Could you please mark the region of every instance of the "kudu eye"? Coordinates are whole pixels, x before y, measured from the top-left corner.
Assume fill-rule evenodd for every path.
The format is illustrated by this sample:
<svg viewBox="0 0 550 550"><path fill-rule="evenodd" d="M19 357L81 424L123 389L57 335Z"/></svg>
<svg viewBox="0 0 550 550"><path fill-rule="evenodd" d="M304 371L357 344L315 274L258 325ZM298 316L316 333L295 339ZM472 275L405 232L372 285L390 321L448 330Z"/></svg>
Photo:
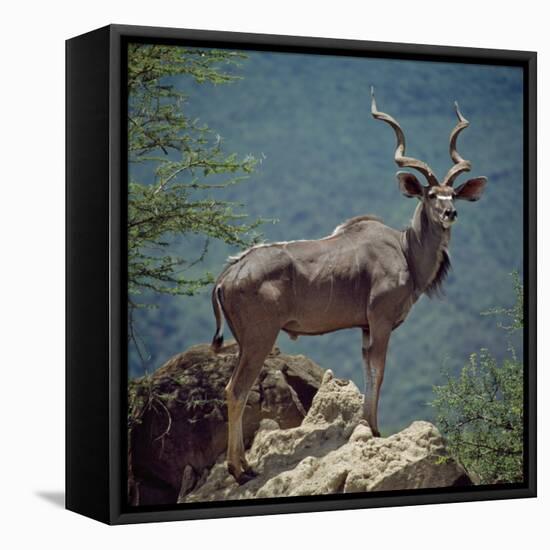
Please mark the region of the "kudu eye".
<svg viewBox="0 0 550 550"><path fill-rule="evenodd" d="M436 193L434 191L430 191L428 194L428 198L430 199L434 199L436 197Z"/></svg>

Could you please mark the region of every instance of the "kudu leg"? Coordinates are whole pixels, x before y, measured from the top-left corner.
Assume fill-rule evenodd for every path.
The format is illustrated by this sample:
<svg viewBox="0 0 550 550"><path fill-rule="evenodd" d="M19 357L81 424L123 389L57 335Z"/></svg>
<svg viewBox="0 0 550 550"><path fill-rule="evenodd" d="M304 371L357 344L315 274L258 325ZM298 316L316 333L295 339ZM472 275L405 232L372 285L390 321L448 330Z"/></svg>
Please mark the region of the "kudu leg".
<svg viewBox="0 0 550 550"><path fill-rule="evenodd" d="M381 385L383 381L386 355L391 330L383 325L379 326L374 326L370 325L370 330L363 330L363 344L362 348L363 354L365 378L365 397L363 409L363 414L369 425L372 431L374 436L379 437L380 433L378 426L378 405Z"/></svg>
<svg viewBox="0 0 550 550"><path fill-rule="evenodd" d="M268 342L264 339L262 343L256 342L247 346L242 343L237 366L232 375L230 380L225 389L228 411L228 440L227 455L228 469L231 475L241 484L253 478L256 474L249 466L246 460L245 455L242 427L242 418L250 390L260 372L265 359L271 350L276 338L276 333Z"/></svg>

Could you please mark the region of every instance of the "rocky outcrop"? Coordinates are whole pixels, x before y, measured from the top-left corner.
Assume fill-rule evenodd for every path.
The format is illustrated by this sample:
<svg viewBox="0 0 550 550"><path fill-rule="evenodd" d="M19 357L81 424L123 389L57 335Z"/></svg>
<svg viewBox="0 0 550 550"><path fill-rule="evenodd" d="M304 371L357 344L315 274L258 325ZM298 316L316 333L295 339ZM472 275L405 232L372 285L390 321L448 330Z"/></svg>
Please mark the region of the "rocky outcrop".
<svg viewBox="0 0 550 550"><path fill-rule="evenodd" d="M447 453L443 439L436 428L428 422L416 421L400 432L385 438L374 438L369 426L362 418L363 397L353 382L338 379L305 357L282 354L275 348L266 360L258 379L250 394L243 418L243 429L248 462L257 473L256 477L241 486L228 474L225 459L227 436L227 418L224 390L236 363L238 349L235 343L227 345L219 354L213 353L208 345L195 346L171 359L153 374L133 381L129 384L129 500L134 505L161 504L308 495L428 488L473 484L471 478Z"/></svg>
<svg viewBox="0 0 550 550"><path fill-rule="evenodd" d="M238 349L235 343L225 346L221 354L214 354L208 345L197 345L171 359L151 375L132 381L129 386L129 497L132 504L174 504L180 494L184 496L203 482L219 456L225 452L227 437L227 418L224 390L234 368ZM249 446L262 420L273 419L281 429L290 429L301 424L321 383L324 370L304 356L292 356L281 353L275 348L266 360L259 377L250 394L243 418L244 443Z"/></svg>
<svg viewBox="0 0 550 550"><path fill-rule="evenodd" d="M284 428L272 419L263 419L247 455L248 462L258 473L257 477L243 485L238 485L228 473L223 454L208 475L190 491L183 486L178 502L194 502L324 494L381 491L471 485L472 481L464 469L448 455L442 438L435 426L427 422L417 421L398 433L386 438L375 438L361 415L362 396L353 382L335 379L330 371L326 371L322 383L307 414L298 427Z"/></svg>

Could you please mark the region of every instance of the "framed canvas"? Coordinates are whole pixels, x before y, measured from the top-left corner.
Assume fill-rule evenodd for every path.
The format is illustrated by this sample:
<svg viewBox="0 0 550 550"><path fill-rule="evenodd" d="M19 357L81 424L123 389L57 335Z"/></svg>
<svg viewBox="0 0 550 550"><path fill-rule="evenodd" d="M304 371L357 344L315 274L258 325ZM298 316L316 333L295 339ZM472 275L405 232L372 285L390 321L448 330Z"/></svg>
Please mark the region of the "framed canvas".
<svg viewBox="0 0 550 550"><path fill-rule="evenodd" d="M536 493L536 53L526 52L111 25L67 41L67 229L66 508L110 524L529 497Z"/></svg>

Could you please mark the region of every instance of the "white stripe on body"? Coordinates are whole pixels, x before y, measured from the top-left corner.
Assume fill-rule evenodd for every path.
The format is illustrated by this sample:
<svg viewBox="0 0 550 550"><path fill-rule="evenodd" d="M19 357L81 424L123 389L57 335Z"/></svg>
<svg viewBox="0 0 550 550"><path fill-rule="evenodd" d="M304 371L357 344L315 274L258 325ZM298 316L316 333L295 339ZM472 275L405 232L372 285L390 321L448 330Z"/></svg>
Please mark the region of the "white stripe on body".
<svg viewBox="0 0 550 550"><path fill-rule="evenodd" d="M326 240L337 235L342 232L346 225L345 223L336 227L331 234L319 239L302 239L287 241L282 241L270 243L262 243L251 247L236 255L229 256L227 261L233 263L238 261L253 250L266 247L287 245L289 244L301 242L308 242L312 240L320 240L318 241Z"/></svg>

